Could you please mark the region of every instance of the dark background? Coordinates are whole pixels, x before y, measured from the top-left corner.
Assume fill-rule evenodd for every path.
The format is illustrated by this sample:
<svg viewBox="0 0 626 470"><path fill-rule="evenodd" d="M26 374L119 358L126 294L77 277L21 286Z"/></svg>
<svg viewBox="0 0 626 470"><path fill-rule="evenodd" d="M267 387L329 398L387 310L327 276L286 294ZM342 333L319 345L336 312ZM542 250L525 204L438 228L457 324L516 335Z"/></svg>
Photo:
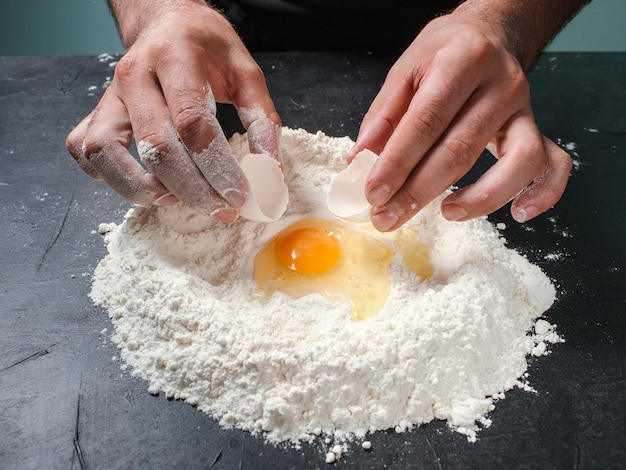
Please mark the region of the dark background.
<svg viewBox="0 0 626 470"><path fill-rule="evenodd" d="M249 468L327 468L324 458L326 447L321 440L298 450L285 446L273 447L243 431L221 429L214 420L187 404L147 394L147 383L122 370L106 312L93 306L87 296L93 270L106 251L97 229L100 222L120 222L129 205L102 183L90 180L77 166L64 148L65 136L97 103L107 76L113 75L108 63L92 57L0 57L0 469ZM369 437L374 447L367 453L356 443L335 466L341 468L623 468L626 461L626 327L625 263L626 211L623 185L626 180L626 53L579 54L546 53L529 76L539 126L547 136L567 147L577 163L564 196L554 209L523 226L515 223L505 208L489 218L507 224L502 233L508 243L544 269L558 287L558 300L545 316L566 340L545 357L529 359L529 381L537 393L511 390L490 416L494 423L472 444L438 420L405 433L379 432ZM392 57L366 54L273 53L256 55L285 126L355 138L360 120L382 82ZM226 129L238 129L233 111L223 106L219 113ZM484 157L466 181L475 178L491 161Z"/></svg>

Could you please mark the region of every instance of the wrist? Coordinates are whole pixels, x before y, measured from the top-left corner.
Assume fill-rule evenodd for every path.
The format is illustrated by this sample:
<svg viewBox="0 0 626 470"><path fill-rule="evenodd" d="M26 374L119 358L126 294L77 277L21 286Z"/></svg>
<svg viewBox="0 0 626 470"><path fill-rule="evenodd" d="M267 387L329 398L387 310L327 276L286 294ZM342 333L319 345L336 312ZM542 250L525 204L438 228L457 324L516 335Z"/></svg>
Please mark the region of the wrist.
<svg viewBox="0 0 626 470"><path fill-rule="evenodd" d="M465 15L470 13L480 21L493 33L512 56L516 58L524 70L528 70L544 48L567 21L576 14L581 7L590 0L560 0L556 2L548 2L540 0L466 0L454 11Z"/></svg>
<svg viewBox="0 0 626 470"><path fill-rule="evenodd" d="M118 30L124 44L127 48L134 44L143 29L150 26L153 22L169 12L174 12L187 5L194 4L209 8L209 5L203 0L108 0L109 6L117 24Z"/></svg>

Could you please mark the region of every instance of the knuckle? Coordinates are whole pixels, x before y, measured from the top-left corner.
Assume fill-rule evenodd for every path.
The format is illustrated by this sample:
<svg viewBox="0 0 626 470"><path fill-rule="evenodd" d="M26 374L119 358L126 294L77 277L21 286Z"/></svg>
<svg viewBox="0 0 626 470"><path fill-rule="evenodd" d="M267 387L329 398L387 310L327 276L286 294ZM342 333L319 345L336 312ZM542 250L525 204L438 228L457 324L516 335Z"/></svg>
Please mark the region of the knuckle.
<svg viewBox="0 0 626 470"><path fill-rule="evenodd" d="M95 155L99 155L105 152L105 146L100 139L98 139L96 135L90 134L85 137L82 143L82 152L87 160L89 160Z"/></svg>
<svg viewBox="0 0 626 470"><path fill-rule="evenodd" d="M75 157L82 156L83 152L83 142L87 133L91 119L91 115L88 115L75 127L70 131L66 138L65 144L68 151Z"/></svg>
<svg viewBox="0 0 626 470"><path fill-rule="evenodd" d="M461 42L465 45L464 55L468 63L481 64L485 64L490 63L496 55L497 49L496 45L481 34L477 34L472 31L466 31L464 37L460 38Z"/></svg>
<svg viewBox="0 0 626 470"><path fill-rule="evenodd" d="M393 153L389 152L384 155L386 174L385 180L392 190L399 189L414 170L418 162L414 161L410 156L404 153L394 152Z"/></svg>
<svg viewBox="0 0 626 470"><path fill-rule="evenodd" d="M65 144L68 151L75 157L82 154L84 137L84 134L76 129L68 134Z"/></svg>
<svg viewBox="0 0 626 470"><path fill-rule="evenodd" d="M416 180L409 180L402 186L387 205L391 210L397 214L406 216L407 218L415 214L428 204L436 195L431 195L432 189L426 188L423 184L419 184Z"/></svg>
<svg viewBox="0 0 626 470"><path fill-rule="evenodd" d="M445 172L455 175L460 173L464 173L470 169L480 153L470 142L459 136L447 139L442 144L444 152L443 164Z"/></svg>
<svg viewBox="0 0 626 470"><path fill-rule="evenodd" d="M137 144L137 149L141 160L148 168L153 169L158 167L167 159L171 152L170 146L168 145L167 140L160 133L152 133L144 136Z"/></svg>
<svg viewBox="0 0 626 470"><path fill-rule="evenodd" d="M118 144L117 139L106 129L97 124L94 124L88 128L88 130L85 134L81 143L81 150L85 158L89 160L98 155L111 153L114 146Z"/></svg>
<svg viewBox="0 0 626 470"><path fill-rule="evenodd" d="M530 86L525 75L521 69L516 68L516 69L510 71L505 82L505 88L508 92L509 96L513 99L516 97L524 102L528 101L530 98Z"/></svg>
<svg viewBox="0 0 626 470"><path fill-rule="evenodd" d="M66 140L66 146L70 154L82 170L89 176L94 179L101 179L97 171L89 161L85 154L82 136L74 136L70 134Z"/></svg>
<svg viewBox="0 0 626 470"><path fill-rule="evenodd" d="M419 110L419 112L413 113L412 118L409 122L411 127L412 133L420 138L427 138L435 142L443 133L447 127L447 123L442 116L444 116L437 105L431 102L431 104Z"/></svg>
<svg viewBox="0 0 626 470"><path fill-rule="evenodd" d="M246 61L239 66L239 72L241 72L240 76L246 77L246 80L260 81L265 82L265 77L263 72L259 65L254 61Z"/></svg>
<svg viewBox="0 0 626 470"><path fill-rule="evenodd" d="M556 203L560 199L563 194L568 181L572 166L572 159L565 151L551 163L553 164L545 170L545 175L542 179L542 184L546 200L552 205Z"/></svg>
<svg viewBox="0 0 626 470"><path fill-rule="evenodd" d="M517 150L518 154L523 160L525 164L530 170L534 169L535 173L540 170L543 169L546 164L546 155L544 147L541 145L540 140L533 139L529 139L525 141L520 141L517 145L519 146Z"/></svg>
<svg viewBox="0 0 626 470"><path fill-rule="evenodd" d="M378 127L384 127L385 132L390 132L395 130L395 124L387 114L373 111L370 107L363 117L363 123L374 123Z"/></svg>
<svg viewBox="0 0 626 470"><path fill-rule="evenodd" d="M90 149L85 146L88 125L90 122L90 118L89 116L82 120L66 137L66 147L70 154L82 170L89 176L94 179L100 180L101 178L97 170L89 159L90 154L86 152Z"/></svg>
<svg viewBox="0 0 626 470"><path fill-rule="evenodd" d="M412 187L408 187L402 195L402 205L404 209L405 214L413 215L414 214L427 205L428 201L424 194L420 191Z"/></svg>
<svg viewBox="0 0 626 470"><path fill-rule="evenodd" d="M527 92L527 94L530 94L530 86L527 78L525 74L522 69L516 67L511 74L511 81L513 89L518 92Z"/></svg>
<svg viewBox="0 0 626 470"><path fill-rule="evenodd" d="M202 134L207 131L207 122L205 114L206 113L194 106L184 106L173 118L173 124L177 133L183 142L191 142L195 141L201 136L206 138L208 136Z"/></svg>
<svg viewBox="0 0 626 470"><path fill-rule="evenodd" d="M572 158L569 153L565 152L566 151L562 151L555 155L554 162L554 166L560 171L566 172L570 173L573 166L573 162Z"/></svg>
<svg viewBox="0 0 626 470"><path fill-rule="evenodd" d="M120 58L115 68L115 76L122 84L132 82L136 78L140 69L142 61L138 55L132 52L127 52L124 56Z"/></svg>
<svg viewBox="0 0 626 470"><path fill-rule="evenodd" d="M265 76L260 66L253 60L245 60L240 63L233 69L233 73L231 77L233 84L237 85L234 90L238 90L252 84L257 87L266 84Z"/></svg>

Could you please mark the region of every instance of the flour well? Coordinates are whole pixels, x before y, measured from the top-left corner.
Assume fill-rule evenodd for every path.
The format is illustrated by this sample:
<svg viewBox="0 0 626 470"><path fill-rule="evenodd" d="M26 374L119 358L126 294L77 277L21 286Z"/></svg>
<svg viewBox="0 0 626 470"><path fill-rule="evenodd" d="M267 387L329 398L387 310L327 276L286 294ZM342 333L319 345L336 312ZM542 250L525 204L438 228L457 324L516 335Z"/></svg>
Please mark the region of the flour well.
<svg viewBox="0 0 626 470"><path fill-rule="evenodd" d="M227 226L180 206L131 209L122 224L102 224L109 253L96 268L91 298L109 311L122 357L139 376L150 381L149 391L188 401L223 424L263 434L272 442L308 440L322 434L345 438L391 428L401 431L437 419L444 420L472 441L481 427L491 424L487 416L508 389L518 386L527 369L527 356L546 354L546 343L561 341L551 324L538 318L554 303L555 291L547 277L518 253L505 247L496 230L485 218L462 223L448 222L440 216L438 199L410 221L430 248L434 277L421 283L396 253L389 271L393 289L381 313L361 323L350 320L350 306L330 303L315 294L295 301L277 293L265 306L253 300L252 261L257 251L279 230L302 217L331 217L325 202L331 176L345 167L345 156L353 144L350 140L284 128L282 140L285 178L290 190L290 205L280 221L266 224L242 220ZM230 140L234 153L240 157L248 153L245 136L236 135ZM389 243L389 238L365 226L356 226Z"/></svg>

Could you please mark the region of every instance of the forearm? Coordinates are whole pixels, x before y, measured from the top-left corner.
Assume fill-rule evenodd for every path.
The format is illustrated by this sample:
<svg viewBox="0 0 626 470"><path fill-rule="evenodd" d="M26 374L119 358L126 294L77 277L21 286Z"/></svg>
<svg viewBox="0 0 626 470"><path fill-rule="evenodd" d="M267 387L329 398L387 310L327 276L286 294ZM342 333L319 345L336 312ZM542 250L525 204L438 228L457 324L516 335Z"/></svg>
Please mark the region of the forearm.
<svg viewBox="0 0 626 470"><path fill-rule="evenodd" d="M134 43L143 27L159 16L168 11L174 11L184 4L193 3L208 6L204 0L108 0L109 7L115 19L121 37L125 46L129 47Z"/></svg>
<svg viewBox="0 0 626 470"><path fill-rule="evenodd" d="M572 18L589 0L466 0L455 11L475 14L488 24L493 25L503 36L504 43L509 50L518 60L522 66L526 70L531 66L543 49L568 20Z"/></svg>

